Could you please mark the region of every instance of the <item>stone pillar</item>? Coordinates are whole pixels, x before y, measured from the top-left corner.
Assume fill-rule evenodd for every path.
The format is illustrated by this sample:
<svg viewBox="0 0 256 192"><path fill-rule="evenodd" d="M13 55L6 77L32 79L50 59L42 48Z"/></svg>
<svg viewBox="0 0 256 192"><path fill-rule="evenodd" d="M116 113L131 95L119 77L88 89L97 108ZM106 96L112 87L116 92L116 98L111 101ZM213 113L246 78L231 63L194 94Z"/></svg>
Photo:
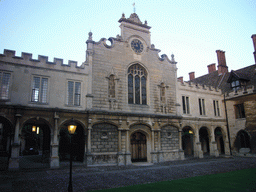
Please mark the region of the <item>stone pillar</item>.
<svg viewBox="0 0 256 192"><path fill-rule="evenodd" d="M199 130L195 130L195 144L196 142L194 153L194 157L203 158L203 153L200 140L199 139Z"/></svg>
<svg viewBox="0 0 256 192"><path fill-rule="evenodd" d="M163 152L161 150L161 130L158 130L158 149L159 155L158 160L159 162L163 162L164 160L163 156Z"/></svg>
<svg viewBox="0 0 256 192"><path fill-rule="evenodd" d="M154 136L155 132L153 129L151 133L152 134L151 138L152 136L151 141L151 155L152 163L157 163L157 152L155 150L155 137Z"/></svg>
<svg viewBox="0 0 256 192"><path fill-rule="evenodd" d="M90 123L88 126L88 132L87 147L86 162L87 165L91 165L93 164L92 160L91 147L91 132L92 128Z"/></svg>
<svg viewBox="0 0 256 192"><path fill-rule="evenodd" d="M226 135L222 135L223 137L224 143L225 155L232 155L230 153L229 142L227 133L224 134ZM227 130L227 126L225 126L225 130Z"/></svg>
<svg viewBox="0 0 256 192"><path fill-rule="evenodd" d="M213 156L218 157L219 155L218 149L217 148L217 144L215 140L214 128L215 127L211 126L211 137L210 135L211 139L211 142L209 143L210 147L210 155Z"/></svg>
<svg viewBox="0 0 256 192"><path fill-rule="evenodd" d="M118 152L117 157L118 155L117 159L118 157L118 163L117 161L118 166L122 166L125 165L124 154L122 152L122 139L121 135L122 135L121 129L119 129L118 132Z"/></svg>
<svg viewBox="0 0 256 192"><path fill-rule="evenodd" d="M15 115L16 117L15 134L14 135L14 143L12 145L11 158L10 156L9 163L9 170L14 170L19 169L19 159L20 145L19 136L20 124L20 120L21 114L17 114Z"/></svg>
<svg viewBox="0 0 256 192"><path fill-rule="evenodd" d="M182 148L182 130L179 130L179 154L180 160L184 160L185 159L184 154L184 152Z"/></svg>
<svg viewBox="0 0 256 192"><path fill-rule="evenodd" d="M129 148L130 139L129 138L129 130L126 130L126 146L125 161L125 165L131 165L132 164L131 159L131 154Z"/></svg>
<svg viewBox="0 0 256 192"><path fill-rule="evenodd" d="M51 151L50 164L50 168L58 168L59 166L59 159L58 150L59 146L58 141L58 121L59 117L56 113L55 111L54 118L54 127L53 140L51 146Z"/></svg>

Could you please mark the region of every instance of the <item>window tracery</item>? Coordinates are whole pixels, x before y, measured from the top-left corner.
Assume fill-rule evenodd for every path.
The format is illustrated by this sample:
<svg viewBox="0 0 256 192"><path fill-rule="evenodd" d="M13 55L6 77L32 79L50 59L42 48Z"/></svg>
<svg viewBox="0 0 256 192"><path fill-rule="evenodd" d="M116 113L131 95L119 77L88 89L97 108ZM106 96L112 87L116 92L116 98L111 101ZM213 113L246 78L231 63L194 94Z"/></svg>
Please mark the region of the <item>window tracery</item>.
<svg viewBox="0 0 256 192"><path fill-rule="evenodd" d="M135 64L131 66L130 66L128 70L128 103L131 104L141 104L146 105L147 103L147 96L146 92L147 90L146 86L147 78L147 73L145 69L140 65L139 64Z"/></svg>

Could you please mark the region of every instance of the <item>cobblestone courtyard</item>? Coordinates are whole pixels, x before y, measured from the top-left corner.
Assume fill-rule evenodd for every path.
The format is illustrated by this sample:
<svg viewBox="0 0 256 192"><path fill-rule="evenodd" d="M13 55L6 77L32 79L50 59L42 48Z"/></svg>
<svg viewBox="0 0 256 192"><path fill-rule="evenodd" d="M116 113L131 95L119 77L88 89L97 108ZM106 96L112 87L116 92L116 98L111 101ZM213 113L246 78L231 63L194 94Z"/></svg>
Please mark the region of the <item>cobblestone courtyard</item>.
<svg viewBox="0 0 256 192"><path fill-rule="evenodd" d="M182 161L175 161L151 165L143 164L136 164L124 167L113 166L103 167L84 167L81 165L75 165L73 169L73 185L74 191L84 191L109 188L113 188L144 183L149 183L167 180L172 180L203 175L227 172L237 170L252 168L256 168L256 157L247 158L249 157L228 157L210 158L211 157L203 159L190 159ZM67 191L69 179L69 169L67 165L57 170L45 169L30 169L13 172L7 171L0 171L0 191L55 191L53 192L62 191Z"/></svg>

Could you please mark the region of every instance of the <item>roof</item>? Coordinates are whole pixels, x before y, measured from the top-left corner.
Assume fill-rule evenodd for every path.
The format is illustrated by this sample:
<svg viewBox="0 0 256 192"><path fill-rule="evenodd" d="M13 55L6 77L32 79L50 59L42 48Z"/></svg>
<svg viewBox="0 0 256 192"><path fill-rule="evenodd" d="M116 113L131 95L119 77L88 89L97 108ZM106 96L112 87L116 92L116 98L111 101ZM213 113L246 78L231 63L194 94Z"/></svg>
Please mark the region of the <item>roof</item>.
<svg viewBox="0 0 256 192"><path fill-rule="evenodd" d="M256 87L256 64L254 64L237 70L233 70L230 72L219 75L217 70L211 73L196 78L190 81L197 84L211 86L222 90L222 92L231 92L230 83L231 83L233 78L237 80L247 81L247 87L251 87L252 86Z"/></svg>

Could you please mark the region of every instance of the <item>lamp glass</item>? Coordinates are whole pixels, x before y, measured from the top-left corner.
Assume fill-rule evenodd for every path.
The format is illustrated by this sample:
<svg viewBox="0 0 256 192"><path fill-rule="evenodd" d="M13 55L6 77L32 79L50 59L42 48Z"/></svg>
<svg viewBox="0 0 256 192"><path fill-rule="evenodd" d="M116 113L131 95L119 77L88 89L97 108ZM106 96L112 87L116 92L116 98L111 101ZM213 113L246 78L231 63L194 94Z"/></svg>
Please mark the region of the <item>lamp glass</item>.
<svg viewBox="0 0 256 192"><path fill-rule="evenodd" d="M73 124L69 125L68 126L68 130L70 134L74 134L76 130L77 126Z"/></svg>
<svg viewBox="0 0 256 192"><path fill-rule="evenodd" d="M37 127L37 134L39 134L39 127Z"/></svg>
<svg viewBox="0 0 256 192"><path fill-rule="evenodd" d="M36 132L36 126L32 126L32 132Z"/></svg>
<svg viewBox="0 0 256 192"><path fill-rule="evenodd" d="M189 130L189 134L193 134L193 131L191 130Z"/></svg>

